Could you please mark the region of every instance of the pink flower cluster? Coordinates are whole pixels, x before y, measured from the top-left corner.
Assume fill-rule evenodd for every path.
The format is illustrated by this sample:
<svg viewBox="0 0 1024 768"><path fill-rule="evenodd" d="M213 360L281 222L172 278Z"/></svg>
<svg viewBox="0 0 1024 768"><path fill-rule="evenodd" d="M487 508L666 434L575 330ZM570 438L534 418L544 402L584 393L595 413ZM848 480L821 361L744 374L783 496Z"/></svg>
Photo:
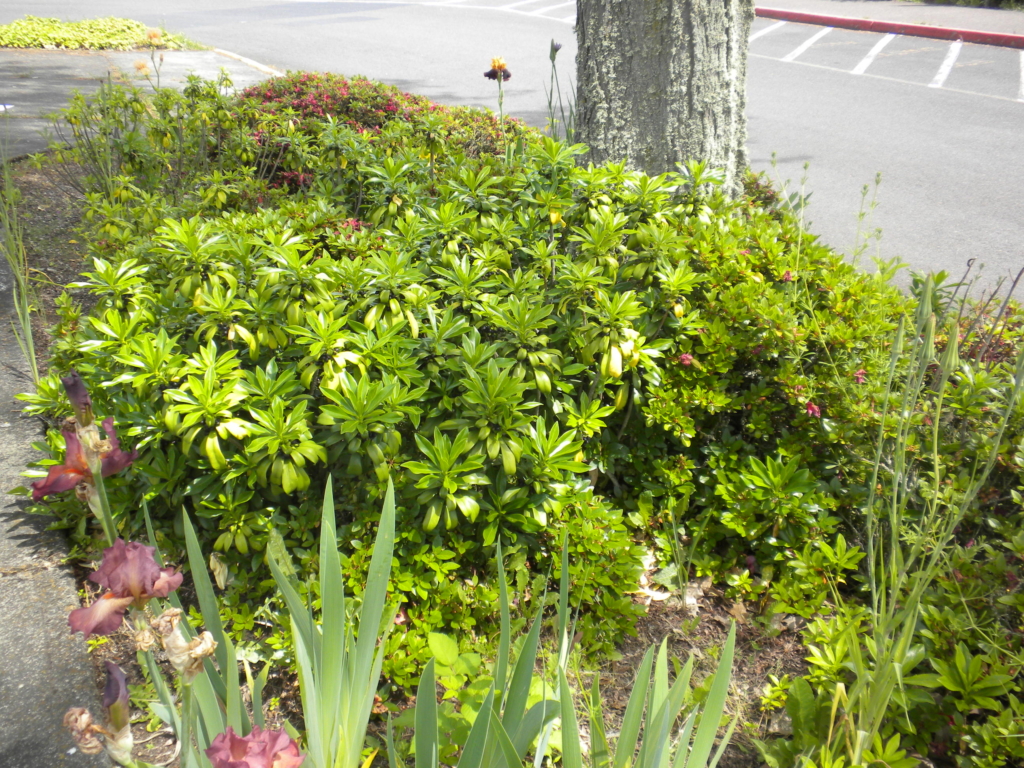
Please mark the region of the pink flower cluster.
<svg viewBox="0 0 1024 768"><path fill-rule="evenodd" d="M298 744L283 731L263 730L255 726L251 733L244 737L239 736L229 725L226 731L215 738L205 752L214 768L298 768L306 758L299 753Z"/></svg>

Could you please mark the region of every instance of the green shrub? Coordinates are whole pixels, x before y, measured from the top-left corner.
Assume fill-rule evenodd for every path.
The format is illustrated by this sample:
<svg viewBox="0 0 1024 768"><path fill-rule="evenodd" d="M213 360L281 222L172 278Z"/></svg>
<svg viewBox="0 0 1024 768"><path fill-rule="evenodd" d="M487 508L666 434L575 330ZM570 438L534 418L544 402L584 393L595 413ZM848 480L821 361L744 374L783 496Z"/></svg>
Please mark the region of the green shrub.
<svg viewBox="0 0 1024 768"><path fill-rule="evenodd" d="M748 197L729 202L700 165L654 179L613 164L579 169L574 150L523 130L508 164L493 115L444 109L369 81L292 74L234 101L219 84L193 81L182 95L106 88L97 102L74 101L66 126L77 142L65 155L89 168L88 220L94 265L80 286L97 304L86 317L65 297L50 370L80 369L104 410L141 452L138 478L109 483L120 508L133 511L146 498L166 546L181 546L183 507L233 579L222 610L237 638L264 653L286 654L287 641L257 623L273 613L264 563L268 547L287 546L303 574L317 570L318 502L330 472L336 478L338 523L347 587L359 596L384 484L396 482L398 526L392 587L403 604L403 624L392 633L384 672L393 684L410 689L429 655L428 632L443 628L468 653L495 637L493 551L499 536L509 544L515 592L539 601L568 531L569 573L587 647L608 650L639 611L629 596L650 547L668 559L684 536L691 570L726 582L731 598L763 598L771 609L815 617L807 633L814 690L828 698L850 674L841 646L872 628L859 606L863 506L870 494L877 436L890 440L901 427L897 417L879 423L889 384L898 393L908 375L902 362L889 369L893 329L910 304L880 273L868 276L815 242L762 183L751 179ZM1013 413L987 485L967 506L947 568L924 596L917 645L934 664L906 671L937 675L966 654L1001 676L1024 667L1019 640L1022 408ZM960 368L952 376L938 447L943 493L956 502L991 444L1023 323L1013 305L959 317ZM1011 690L992 697L1011 714L964 713L965 694L945 686L937 703L928 677L894 705L883 735L919 752L945 750L959 760L1013 760L1013 746L999 740L1022 721ZM937 473L922 450L932 438L932 410L923 405L910 413L911 492L923 499ZM73 498L51 502L82 548L89 546L88 514ZM59 385L51 374L29 404L55 424L64 413ZM942 319L957 315L951 288L939 284L932 309ZM136 531L141 521L126 511L120 525ZM481 124L488 141L465 141Z"/></svg>
<svg viewBox="0 0 1024 768"><path fill-rule="evenodd" d="M704 168L650 178L617 165L577 168L578 150L524 131L507 165L504 146L468 146L457 131L433 133L397 91L354 80L343 97L332 79L297 75L284 82L335 98L329 118L253 103L254 93L234 102L215 84L193 81L182 95L107 89L95 101L76 100L65 120L78 141L64 156L84 162L91 174L87 213L94 264L79 287L97 303L87 317L63 300L50 370L79 369L102 406L141 454L137 479L110 485L127 530L140 526L132 511L145 499L168 545L180 543L182 508L196 520L200 536L227 564L232 582L227 603L245 640L280 649L279 639L250 636L254 614L240 606L268 594L264 557L278 534L304 572L315 570L319 499L329 472L336 477L338 522L348 585L358 595L384 483L396 482L398 526L393 584L409 621L403 650L389 653L384 672L398 685L409 686L427 656L426 633L437 627L482 642L493 635L493 548L500 535L522 563L514 577L520 590L558 570L552 558L567 530L583 636L591 648L606 648L631 627L638 608L630 601L643 555L673 518L702 543L693 560L699 570L722 577L755 561L761 578L784 580L804 543L830 542L863 474L858 458L885 371L887 337L905 301L882 277L867 276L809 238L785 211L723 197ZM53 374L28 401L55 422L65 414ZM86 515L77 500L55 499L51 507L87 541ZM494 124L486 113L452 111L453 125ZM391 98L411 108L407 119L377 120Z"/></svg>
<svg viewBox="0 0 1024 768"><path fill-rule="evenodd" d="M22 19L0 26L0 47L23 48L90 49L126 50L159 48L176 50L196 47L182 36L152 29L137 21L111 17L68 22L53 18L42 18L29 15Z"/></svg>

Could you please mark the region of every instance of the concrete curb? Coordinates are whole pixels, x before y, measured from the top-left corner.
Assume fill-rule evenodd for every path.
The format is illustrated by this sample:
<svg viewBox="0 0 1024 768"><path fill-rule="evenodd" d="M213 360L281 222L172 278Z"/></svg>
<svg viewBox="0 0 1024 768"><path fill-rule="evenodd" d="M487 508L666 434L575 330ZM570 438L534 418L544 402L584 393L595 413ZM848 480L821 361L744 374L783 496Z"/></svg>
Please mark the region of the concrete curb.
<svg viewBox="0 0 1024 768"><path fill-rule="evenodd" d="M218 54L245 64L262 73L271 76L283 76L285 73L272 67L267 66L246 57L218 48L214 48L213 51Z"/></svg>
<svg viewBox="0 0 1024 768"><path fill-rule="evenodd" d="M966 42L1012 48L1024 50L1024 35L1017 35L965 29L958 29L908 23L862 19L840 16L826 15L771 8L757 7L755 11L758 17L863 31L879 32L946 40L961 40Z"/></svg>

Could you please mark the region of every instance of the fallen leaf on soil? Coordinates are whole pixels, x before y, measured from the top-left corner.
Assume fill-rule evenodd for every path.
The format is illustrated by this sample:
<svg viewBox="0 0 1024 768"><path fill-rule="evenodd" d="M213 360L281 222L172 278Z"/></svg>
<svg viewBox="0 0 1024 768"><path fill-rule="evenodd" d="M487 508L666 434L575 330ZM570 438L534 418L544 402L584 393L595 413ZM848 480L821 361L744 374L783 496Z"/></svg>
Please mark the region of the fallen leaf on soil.
<svg viewBox="0 0 1024 768"><path fill-rule="evenodd" d="M733 617L740 624L745 623L747 616L747 610L745 604L736 600L728 610L729 615Z"/></svg>

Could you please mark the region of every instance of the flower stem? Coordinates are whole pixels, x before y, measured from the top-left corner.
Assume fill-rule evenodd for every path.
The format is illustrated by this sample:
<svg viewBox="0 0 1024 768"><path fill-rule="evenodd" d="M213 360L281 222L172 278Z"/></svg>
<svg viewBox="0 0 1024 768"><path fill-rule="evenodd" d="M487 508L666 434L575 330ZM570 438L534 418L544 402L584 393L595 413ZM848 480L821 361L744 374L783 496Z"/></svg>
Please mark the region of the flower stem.
<svg viewBox="0 0 1024 768"><path fill-rule="evenodd" d="M511 159L509 148L508 139L506 135L503 110L503 85L504 73L499 71L497 79L498 89L499 126L503 143L505 149L506 163L510 163Z"/></svg>
<svg viewBox="0 0 1024 768"><path fill-rule="evenodd" d="M113 546L117 536L117 532L103 480L101 471L94 471L93 476L96 491L95 498L96 504L91 503L94 499L90 494L90 506L100 521L107 539L108 546Z"/></svg>

